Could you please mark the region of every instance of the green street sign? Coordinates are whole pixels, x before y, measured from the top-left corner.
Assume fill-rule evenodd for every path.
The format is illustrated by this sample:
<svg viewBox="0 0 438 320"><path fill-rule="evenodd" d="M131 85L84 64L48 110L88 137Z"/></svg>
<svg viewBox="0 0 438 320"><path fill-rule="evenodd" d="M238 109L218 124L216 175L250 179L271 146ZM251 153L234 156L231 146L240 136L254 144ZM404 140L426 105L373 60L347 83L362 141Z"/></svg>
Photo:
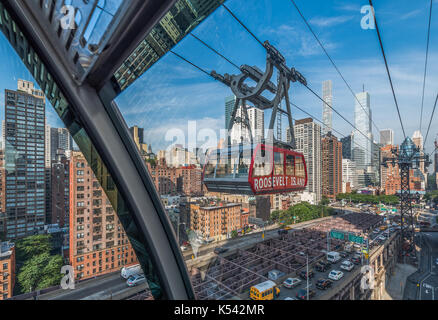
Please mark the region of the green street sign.
<svg viewBox="0 0 438 320"><path fill-rule="evenodd" d="M349 241L359 244L363 244L364 240L364 238L359 236L357 236L353 234L349 234L348 238L349 240Z"/></svg>
<svg viewBox="0 0 438 320"><path fill-rule="evenodd" d="M342 240L346 239L345 238L345 234L341 232L337 231L331 231L330 234L331 238Z"/></svg>

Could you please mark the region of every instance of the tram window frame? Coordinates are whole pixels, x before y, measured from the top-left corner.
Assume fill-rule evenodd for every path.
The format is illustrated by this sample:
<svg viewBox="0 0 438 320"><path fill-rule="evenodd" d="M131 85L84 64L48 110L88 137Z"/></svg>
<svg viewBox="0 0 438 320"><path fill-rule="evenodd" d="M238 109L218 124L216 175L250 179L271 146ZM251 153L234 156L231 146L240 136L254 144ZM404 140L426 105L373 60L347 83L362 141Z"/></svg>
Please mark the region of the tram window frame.
<svg viewBox="0 0 438 320"><path fill-rule="evenodd" d="M239 155L238 162L235 163L235 176L239 178L248 176L251 165L251 155L244 151L240 152L239 151ZM240 171L242 167L246 169L246 171L244 171L240 172Z"/></svg>
<svg viewBox="0 0 438 320"><path fill-rule="evenodd" d="M273 154L272 150L268 150L261 148L259 148L256 153L256 155L254 158L253 176L258 177L271 176L273 172ZM261 159L265 160L261 165L259 160L263 160ZM265 164L267 163L269 167L268 168ZM260 167L256 167L259 165L260 163ZM259 168L262 167L264 168Z"/></svg>
<svg viewBox="0 0 438 320"><path fill-rule="evenodd" d="M284 175L285 171L285 164L284 153L283 153L276 151L274 152L273 163L273 171L276 176ZM281 158L277 158L277 155L281 156L279 157ZM280 163L277 162L277 160L280 160Z"/></svg>
<svg viewBox="0 0 438 320"><path fill-rule="evenodd" d="M204 175L205 178L214 178L218 161L217 161L216 157L212 156L207 160L207 164L205 168Z"/></svg>
<svg viewBox="0 0 438 320"><path fill-rule="evenodd" d="M285 165L286 171L286 175L290 176L294 176L295 174L295 156L290 154L285 154L286 158Z"/></svg>
<svg viewBox="0 0 438 320"><path fill-rule="evenodd" d="M234 176L235 166L235 164L231 164L231 165L226 162L227 163L223 163L219 162L217 165L215 178L230 178ZM224 169L225 167L225 171L221 171Z"/></svg>
<svg viewBox="0 0 438 320"><path fill-rule="evenodd" d="M296 171L296 176L300 178L305 178L306 175L304 163L305 163L302 157L298 156L297 155L295 162Z"/></svg>

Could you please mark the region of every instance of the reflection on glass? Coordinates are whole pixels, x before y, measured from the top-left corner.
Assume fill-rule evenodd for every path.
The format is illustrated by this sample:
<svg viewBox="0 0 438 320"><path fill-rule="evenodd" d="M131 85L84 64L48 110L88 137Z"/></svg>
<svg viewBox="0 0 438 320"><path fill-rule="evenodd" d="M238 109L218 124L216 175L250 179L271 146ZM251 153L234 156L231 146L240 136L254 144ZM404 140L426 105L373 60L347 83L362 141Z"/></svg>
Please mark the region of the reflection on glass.
<svg viewBox="0 0 438 320"><path fill-rule="evenodd" d="M1 52L6 52L12 66L19 66L19 72L36 82L17 80L17 91L13 87L15 74L8 67L1 75L6 83L10 83L10 88L0 88L5 91L5 120L3 124L5 139L0 153L2 192L0 228L1 257L8 255L8 294L2 293L0 299L19 295L19 299L27 299L38 294L37 290L49 289L39 295L37 299L108 299L112 297L128 298L142 291L156 298L163 298L163 292L146 248L146 241L143 234L139 232L110 174L79 121L70 110L69 104L38 56L0 3L0 26L3 33L0 37ZM120 278L123 268L139 263L148 283L139 283L133 288ZM66 291L61 288L61 269L66 266L72 268L74 279L83 281L80 287L89 289L84 291ZM60 124L58 115L67 128L57 128ZM46 107L46 98L56 112ZM20 56L12 52L8 39ZM105 280L95 281L97 276Z"/></svg>
<svg viewBox="0 0 438 320"><path fill-rule="evenodd" d="M121 90L124 90L130 85L187 35L217 8L225 0L208 0L204 1L188 0L178 0L170 10L152 30L149 35L145 38L129 57L115 73L115 77L119 84Z"/></svg>

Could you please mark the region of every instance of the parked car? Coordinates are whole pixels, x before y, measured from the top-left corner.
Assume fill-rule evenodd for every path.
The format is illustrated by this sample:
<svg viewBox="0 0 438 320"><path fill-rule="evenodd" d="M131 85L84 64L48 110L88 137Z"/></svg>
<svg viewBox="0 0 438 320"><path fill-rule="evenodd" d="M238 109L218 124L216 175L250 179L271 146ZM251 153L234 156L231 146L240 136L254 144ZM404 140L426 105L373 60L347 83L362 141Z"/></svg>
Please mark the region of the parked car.
<svg viewBox="0 0 438 320"><path fill-rule="evenodd" d="M328 270L329 269L329 265L323 262L320 262L316 263L314 267L316 271L320 272L324 272Z"/></svg>
<svg viewBox="0 0 438 320"><path fill-rule="evenodd" d="M327 279L319 279L316 284L316 288L320 289L321 290L325 290L329 288L330 288L333 282L331 280Z"/></svg>
<svg viewBox="0 0 438 320"><path fill-rule="evenodd" d="M329 279L334 280L336 281L341 279L344 275L345 274L341 271L337 270L333 270L329 273L328 277Z"/></svg>
<svg viewBox="0 0 438 320"><path fill-rule="evenodd" d="M282 300L299 300L297 298L293 297L286 297Z"/></svg>
<svg viewBox="0 0 438 320"><path fill-rule="evenodd" d="M138 275L133 275L128 278L127 282L126 282L129 287L133 287L138 285L144 282L146 282L146 278L145 278L144 274L136 274Z"/></svg>
<svg viewBox="0 0 438 320"><path fill-rule="evenodd" d="M296 295L297 298L301 300L306 300L307 298L307 289L300 289ZM309 299L311 299L316 294L314 290L309 289Z"/></svg>
<svg viewBox="0 0 438 320"><path fill-rule="evenodd" d="M340 253L340 254L342 258L346 258L349 254L348 252L343 251L341 252Z"/></svg>
<svg viewBox="0 0 438 320"><path fill-rule="evenodd" d="M228 251L228 248L220 247L218 247L214 249L214 253L216 254L220 254L224 253Z"/></svg>
<svg viewBox="0 0 438 320"><path fill-rule="evenodd" d="M357 257L354 257L350 258L350 260L353 264L357 265L361 264L361 258Z"/></svg>
<svg viewBox="0 0 438 320"><path fill-rule="evenodd" d="M279 229L281 230L278 230L278 233L281 237L281 235L285 235L288 234L288 230L283 229Z"/></svg>
<svg viewBox="0 0 438 320"><path fill-rule="evenodd" d="M307 280L307 272L306 270L302 270L299 274L299 275L302 279ZM310 280L313 276L314 278L314 272L311 270L309 270L309 273L308 276Z"/></svg>
<svg viewBox="0 0 438 320"><path fill-rule="evenodd" d="M274 270L269 271L268 274L268 279L275 281L280 278L286 275L284 274L286 273L284 273L279 270L274 269Z"/></svg>
<svg viewBox="0 0 438 320"><path fill-rule="evenodd" d="M283 286L290 289L293 288L294 288L300 284L303 281L297 278L288 278L283 282Z"/></svg>
<svg viewBox="0 0 438 320"><path fill-rule="evenodd" d="M347 260L343 261L340 267L342 269L347 271L351 271L354 267L354 265L351 261Z"/></svg>

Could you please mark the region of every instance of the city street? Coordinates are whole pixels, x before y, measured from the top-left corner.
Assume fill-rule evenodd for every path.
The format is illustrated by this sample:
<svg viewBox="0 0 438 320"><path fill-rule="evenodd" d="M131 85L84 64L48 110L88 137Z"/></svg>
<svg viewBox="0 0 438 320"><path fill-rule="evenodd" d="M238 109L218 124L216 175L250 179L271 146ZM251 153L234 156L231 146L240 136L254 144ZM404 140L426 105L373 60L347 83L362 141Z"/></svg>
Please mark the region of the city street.
<svg viewBox="0 0 438 320"><path fill-rule="evenodd" d="M417 272L410 276L406 288L404 295L404 299L429 300L438 300L438 265L436 264L438 256L438 233L432 232L425 232L418 235L416 239L421 249L420 255L419 268Z"/></svg>

